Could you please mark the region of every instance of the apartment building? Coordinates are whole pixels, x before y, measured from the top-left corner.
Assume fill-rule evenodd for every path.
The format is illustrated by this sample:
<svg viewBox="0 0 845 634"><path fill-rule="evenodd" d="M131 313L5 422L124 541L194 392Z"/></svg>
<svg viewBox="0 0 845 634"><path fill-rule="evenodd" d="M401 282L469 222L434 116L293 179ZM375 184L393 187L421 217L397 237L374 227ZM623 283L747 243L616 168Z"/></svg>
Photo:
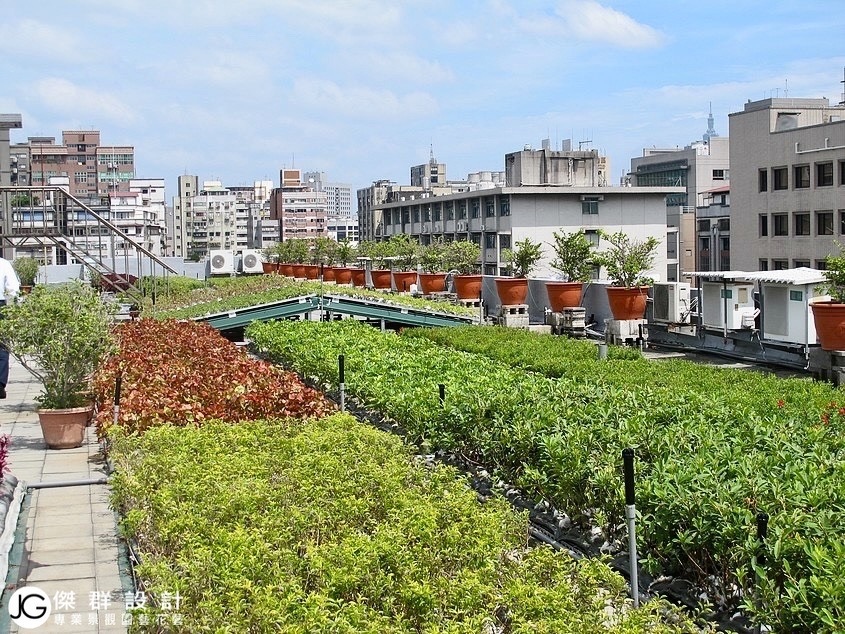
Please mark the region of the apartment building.
<svg viewBox="0 0 845 634"><path fill-rule="evenodd" d="M743 249L735 251L732 257L733 268L744 270L784 269L801 266L824 267L824 260L829 253L839 251L836 241L845 241L845 104L831 105L827 98L774 98L747 102L742 111L729 114L730 135L733 140L730 151L733 185L731 192L731 230L734 243L743 245Z"/></svg>
<svg viewBox="0 0 845 634"><path fill-rule="evenodd" d="M62 144L56 143L55 137L43 136L28 137L27 142L13 144L10 150L16 170L14 184L39 186L48 184L52 178L67 177L69 193L78 198L90 201L98 197L105 202L112 193L129 192L129 183L135 176L135 154L133 145L102 145L99 130L84 131L62 131Z"/></svg>
<svg viewBox="0 0 845 634"><path fill-rule="evenodd" d="M307 183L303 182L302 171L297 169L281 169L280 174L280 187L273 189L270 198L270 218L278 223L280 240L282 241L294 238L306 239L327 236L327 204L325 192L315 190Z"/></svg>

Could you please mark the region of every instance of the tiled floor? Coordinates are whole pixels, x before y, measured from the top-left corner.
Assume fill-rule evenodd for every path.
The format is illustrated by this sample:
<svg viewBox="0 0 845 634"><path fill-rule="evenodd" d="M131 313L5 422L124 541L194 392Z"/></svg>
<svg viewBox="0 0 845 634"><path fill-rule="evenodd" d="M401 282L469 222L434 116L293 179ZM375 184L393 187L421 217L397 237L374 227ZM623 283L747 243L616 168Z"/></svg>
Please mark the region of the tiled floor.
<svg viewBox="0 0 845 634"><path fill-rule="evenodd" d="M28 489L21 510L4 593L0 631L108 634L126 632L124 591L119 568L119 545L114 515L108 504L109 487L105 484ZM105 466L94 428L88 427L83 447L64 450L48 450L43 442L34 399L40 391L40 384L12 358L6 400L0 400L0 432L11 435L9 455L10 473L26 484L95 479L105 477ZM35 629L19 629L10 619L8 601L15 590L25 586L41 588L52 600L52 612L47 622Z"/></svg>

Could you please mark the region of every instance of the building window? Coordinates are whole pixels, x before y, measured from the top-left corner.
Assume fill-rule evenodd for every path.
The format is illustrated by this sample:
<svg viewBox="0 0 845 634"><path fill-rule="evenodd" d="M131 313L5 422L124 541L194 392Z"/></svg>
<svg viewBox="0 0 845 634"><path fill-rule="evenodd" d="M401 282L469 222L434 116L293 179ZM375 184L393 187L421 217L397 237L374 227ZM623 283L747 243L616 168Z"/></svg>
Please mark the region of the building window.
<svg viewBox="0 0 845 634"><path fill-rule="evenodd" d="M438 204L434 206L434 211L433 209L434 218L433 216L434 221L441 221L442 217L442 204Z"/></svg>
<svg viewBox="0 0 845 634"><path fill-rule="evenodd" d="M415 223L419 223L420 221L420 211L419 207L415 207L413 210L413 222Z"/></svg>
<svg viewBox="0 0 845 634"><path fill-rule="evenodd" d="M788 236L788 214L782 213L777 214L773 214L773 236Z"/></svg>
<svg viewBox="0 0 845 634"><path fill-rule="evenodd" d="M712 180L726 180L726 170L722 169L713 169L712 172Z"/></svg>
<svg viewBox="0 0 845 634"><path fill-rule="evenodd" d="M817 225L817 235L822 236L829 236L834 234L833 227L833 211L820 211L816 213Z"/></svg>
<svg viewBox="0 0 845 634"><path fill-rule="evenodd" d="M722 218L717 220L717 225L719 232L726 232L730 231L730 218Z"/></svg>
<svg viewBox="0 0 845 634"><path fill-rule="evenodd" d="M500 215L504 217L510 215L510 204L508 199L503 197L504 198L500 198L499 205L500 203Z"/></svg>
<svg viewBox="0 0 845 634"><path fill-rule="evenodd" d="M485 248L490 249L495 249L496 243L496 233L486 233L484 241L485 241Z"/></svg>
<svg viewBox="0 0 845 634"><path fill-rule="evenodd" d="M588 214L593 215L598 214L599 210L599 201L598 197L584 197L582 200L582 214Z"/></svg>
<svg viewBox="0 0 845 634"><path fill-rule="evenodd" d="M758 172L758 192L764 192L768 191L768 171L765 169L760 169Z"/></svg>
<svg viewBox="0 0 845 634"><path fill-rule="evenodd" d="M493 200L485 200L485 217L490 218L495 216L495 206Z"/></svg>
<svg viewBox="0 0 845 634"><path fill-rule="evenodd" d="M845 185L845 160L841 161L839 161L839 184L841 185Z"/></svg>
<svg viewBox="0 0 845 634"><path fill-rule="evenodd" d="M773 168L773 190L784 190L788 189L788 168L784 167L779 168Z"/></svg>
<svg viewBox="0 0 845 634"><path fill-rule="evenodd" d="M760 259L758 263L758 267L760 271L765 271L769 270L768 265L768 260L766 259Z"/></svg>
<svg viewBox="0 0 845 634"><path fill-rule="evenodd" d="M833 176L833 162L817 163L816 166L816 186L818 187L833 186L834 179Z"/></svg>
<svg viewBox="0 0 845 634"><path fill-rule="evenodd" d="M840 226L840 230L839 231L840 235L845 235L845 210L840 210L839 213Z"/></svg>
<svg viewBox="0 0 845 634"><path fill-rule="evenodd" d="M462 201L459 203L459 207L458 218L461 219L466 219L467 217L467 205L466 201Z"/></svg>
<svg viewBox="0 0 845 634"><path fill-rule="evenodd" d="M593 247L599 247L600 238L598 230L592 229L588 229L584 231L585 236Z"/></svg>
<svg viewBox="0 0 845 634"><path fill-rule="evenodd" d="M455 216L454 209L454 204L453 200L446 203L446 220L454 220Z"/></svg>
<svg viewBox="0 0 845 634"><path fill-rule="evenodd" d="M480 205L478 200L474 200L473 202L472 200L471 214L471 218L479 218L480 210Z"/></svg>
<svg viewBox="0 0 845 634"><path fill-rule="evenodd" d="M764 237L768 236L768 214L759 214L759 236Z"/></svg>
<svg viewBox="0 0 845 634"><path fill-rule="evenodd" d="M785 270L789 268L789 264L788 260L778 259L772 259L772 266L773 270Z"/></svg>
<svg viewBox="0 0 845 634"><path fill-rule="evenodd" d="M809 212L796 212L794 215L794 235L799 236L807 236L811 234L810 220L810 216Z"/></svg>
<svg viewBox="0 0 845 634"><path fill-rule="evenodd" d="M799 165L793 167L794 173L794 187L797 189L810 188L810 165Z"/></svg>
<svg viewBox="0 0 845 634"><path fill-rule="evenodd" d="M827 266L827 263L825 259L821 259L823 260L816 260L815 264L815 268L818 270L826 270Z"/></svg>
<svg viewBox="0 0 845 634"><path fill-rule="evenodd" d="M511 248L511 236L508 234L502 234L499 239L500 246L500 250L509 249Z"/></svg>
<svg viewBox="0 0 845 634"><path fill-rule="evenodd" d="M797 259L795 260L794 261L794 266L795 268L799 268L803 267L808 268L810 267L810 261L808 260L801 260ZM800 291L791 291L791 293L795 293L796 292L800 293ZM798 298L799 300L800 302L800 298Z"/></svg>

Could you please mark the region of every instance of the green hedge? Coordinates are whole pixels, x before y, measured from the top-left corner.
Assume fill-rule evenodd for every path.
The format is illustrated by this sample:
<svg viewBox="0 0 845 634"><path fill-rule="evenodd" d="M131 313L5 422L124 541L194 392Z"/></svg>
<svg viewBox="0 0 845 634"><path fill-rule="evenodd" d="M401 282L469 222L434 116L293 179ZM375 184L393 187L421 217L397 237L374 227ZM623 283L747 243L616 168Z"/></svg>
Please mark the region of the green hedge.
<svg viewBox="0 0 845 634"><path fill-rule="evenodd" d="M182 632L463 632L475 634L506 626L508 632L690 632L698 630L663 602L655 601L633 611L622 579L599 561L577 562L548 548L526 548L526 522L501 499L479 505L459 471L416 463L398 438L362 424L343 414L313 422L251 421L236 426L212 423L200 428L157 427L140 437L113 430L114 504L125 513L124 531L138 542L144 558L139 570L149 596L180 592L182 622L172 630Z"/></svg>

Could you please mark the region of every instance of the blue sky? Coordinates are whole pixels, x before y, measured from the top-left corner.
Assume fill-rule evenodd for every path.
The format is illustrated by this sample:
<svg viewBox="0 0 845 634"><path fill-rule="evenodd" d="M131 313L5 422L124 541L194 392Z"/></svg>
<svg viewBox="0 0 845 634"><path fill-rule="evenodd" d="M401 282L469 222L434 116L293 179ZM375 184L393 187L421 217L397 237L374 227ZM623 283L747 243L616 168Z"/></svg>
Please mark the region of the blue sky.
<svg viewBox="0 0 845 634"><path fill-rule="evenodd" d="M673 0L430 0L422 3L399 0L40 0L4 3L0 32L0 112L21 112L25 128L12 132L13 142L37 135L61 136L62 129L100 129L103 143L135 145L137 177L166 177L169 199L180 173L237 186L277 177L282 166L325 171L329 180L350 183L354 190L384 178L408 184L410 166L428 161L430 146L452 179L465 178L468 172L503 169L503 155L544 139L584 141L610 158L614 184L644 147L683 146L702 137L711 101L718 133L728 135L728 113L741 110L746 101L776 96L841 98L845 50L845 14L841 1Z"/></svg>

